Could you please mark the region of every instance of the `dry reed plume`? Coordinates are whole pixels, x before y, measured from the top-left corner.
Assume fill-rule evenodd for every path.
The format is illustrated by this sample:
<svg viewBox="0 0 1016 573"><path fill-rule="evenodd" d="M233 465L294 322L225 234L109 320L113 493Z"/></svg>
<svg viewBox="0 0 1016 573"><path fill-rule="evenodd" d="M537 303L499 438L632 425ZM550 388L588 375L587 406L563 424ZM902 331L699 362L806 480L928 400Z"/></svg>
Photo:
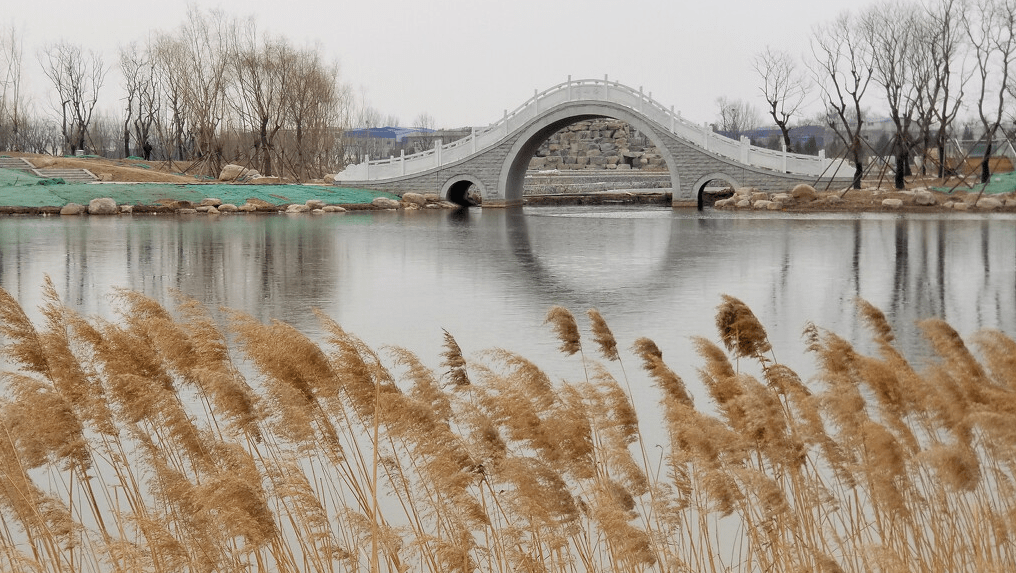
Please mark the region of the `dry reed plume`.
<svg viewBox="0 0 1016 573"><path fill-rule="evenodd" d="M598 311L589 310L589 331L603 364L583 352L579 325L570 311L556 306L546 316L567 360L576 362L576 380L554 381L532 361L504 349L485 350L470 360L447 331L437 372L404 348L373 349L322 315L323 341L317 342L288 325L230 312L224 328L197 302L178 296L172 310L136 292L117 292L117 319L85 319L64 305L47 280L40 326L33 324L14 297L0 289L0 334L9 371L3 373L0 409L0 569L12 571L491 571L990 571L1016 571L1016 357L1016 341L997 330L974 335L972 348L942 320L921 323L938 358L919 372L900 354L885 315L863 300L857 304L878 351L869 357L835 334L809 324L803 334L820 368L812 381L775 360L765 329L744 302L723 295L717 314L718 343L696 337L702 395L695 398L652 340L638 337L630 347L644 370L630 381L615 337ZM647 428L640 418L658 402L662 428Z"/></svg>

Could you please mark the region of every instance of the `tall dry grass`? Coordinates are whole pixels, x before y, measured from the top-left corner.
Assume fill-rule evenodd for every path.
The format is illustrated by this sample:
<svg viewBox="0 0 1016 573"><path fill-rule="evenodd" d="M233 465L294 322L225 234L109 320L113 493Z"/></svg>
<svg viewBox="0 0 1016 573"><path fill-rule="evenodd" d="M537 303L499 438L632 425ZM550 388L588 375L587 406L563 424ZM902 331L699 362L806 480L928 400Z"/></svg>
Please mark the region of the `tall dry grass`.
<svg viewBox="0 0 1016 573"><path fill-rule="evenodd" d="M717 310L718 341L696 338L702 395L694 396L651 339L636 338L627 355L598 311L588 311L593 348L583 348L580 325L566 308L553 307L546 318L577 378L555 382L538 365L506 349L485 350L470 359L447 331L438 372L404 348L373 349L323 315L320 344L281 321L265 324L235 311L221 328L196 301L179 296L171 310L136 292L119 291L117 317L86 319L65 306L47 281L40 325L33 324L15 299L0 289L0 334L11 371L3 373L0 412L0 569L12 571L492 571L1016 571L1012 524L1016 521L1016 342L1001 332L984 330L967 343L942 320L921 323L937 359L918 371L893 346L893 333L881 311L862 301L857 305L876 345L876 355L866 356L835 334L807 324L804 334L819 373L808 382L776 360L764 328L746 304L724 295ZM634 392L622 359L635 357L654 386ZM646 428L639 418L658 404L662 428Z"/></svg>

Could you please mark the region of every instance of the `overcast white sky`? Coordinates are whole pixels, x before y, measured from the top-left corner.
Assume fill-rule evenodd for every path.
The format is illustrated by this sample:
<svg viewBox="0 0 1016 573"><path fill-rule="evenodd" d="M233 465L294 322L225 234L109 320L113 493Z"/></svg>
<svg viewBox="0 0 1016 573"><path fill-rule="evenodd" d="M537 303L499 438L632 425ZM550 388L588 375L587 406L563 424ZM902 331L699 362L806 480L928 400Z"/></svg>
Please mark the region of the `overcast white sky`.
<svg viewBox="0 0 1016 573"><path fill-rule="evenodd" d="M437 0L356 2L345 0L225 0L193 3L203 9L220 8L232 16L254 16L261 31L289 38L296 45L319 43L325 56L339 61L342 78L384 115L395 115L407 126L422 112L431 114L440 128L487 124L524 102L537 89L542 90L568 79L608 77L636 88L641 86L661 103L681 111L684 117L698 123L716 120L718 96L749 100L762 111L758 77L751 64L752 56L767 44L803 56L810 56L809 37L815 24L828 22L843 10L858 10L871 3L865 0L645 0L634 2L595 0ZM121 1L111 0L3 0L0 25L17 27L24 35L24 65L34 94L47 88L36 54L43 45L63 39L101 52L114 69L106 82L117 87L107 91L101 109L118 108L120 78L115 68L118 47L133 41L143 42L152 30L172 31L183 22L188 4L174 0ZM35 97L41 109L47 106L43 95Z"/></svg>

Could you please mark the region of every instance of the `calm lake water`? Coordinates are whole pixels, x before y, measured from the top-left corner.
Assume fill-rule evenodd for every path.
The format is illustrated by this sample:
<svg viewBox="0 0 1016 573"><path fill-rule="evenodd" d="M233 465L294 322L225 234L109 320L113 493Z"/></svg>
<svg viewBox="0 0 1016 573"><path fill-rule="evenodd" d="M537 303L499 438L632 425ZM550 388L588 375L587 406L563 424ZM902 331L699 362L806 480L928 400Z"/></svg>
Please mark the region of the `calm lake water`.
<svg viewBox="0 0 1016 573"><path fill-rule="evenodd" d="M169 305L173 288L210 306L245 311L262 320L281 319L314 337L321 331L312 310L318 308L373 346L398 345L417 352L429 366L439 367L443 328L454 335L467 356L496 346L516 351L559 377L581 377L577 359L560 356L552 330L542 322L553 304L570 308L588 340L587 308L599 309L625 351L638 336L654 339L669 365L689 383L700 400L691 336L718 340L713 318L722 293L745 300L768 329L777 359L807 376L813 366L799 334L809 320L865 348L869 336L858 319L853 300L861 296L887 312L906 355L921 361L928 354L914 322L932 316L946 318L965 338L980 328L997 328L1016 336L1016 218L1010 216L814 215L804 216L672 210L668 208L582 207L493 210L348 213L334 216L253 215L237 216L12 217L0 220L0 285L14 295L36 320L44 276L50 275L64 301L84 313L112 317L109 295L119 286L140 291ZM636 370L634 356L624 353L629 373Z"/></svg>

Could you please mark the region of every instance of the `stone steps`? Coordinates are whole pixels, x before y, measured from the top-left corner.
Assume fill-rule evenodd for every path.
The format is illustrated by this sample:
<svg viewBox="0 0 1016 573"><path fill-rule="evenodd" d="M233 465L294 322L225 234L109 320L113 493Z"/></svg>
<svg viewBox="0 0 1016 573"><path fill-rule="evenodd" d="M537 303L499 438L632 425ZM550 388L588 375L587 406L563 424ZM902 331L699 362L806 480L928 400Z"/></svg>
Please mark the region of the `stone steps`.
<svg viewBox="0 0 1016 573"><path fill-rule="evenodd" d="M34 165L26 159L19 157L0 157L0 168L5 169L27 171L31 171L34 169Z"/></svg>
<svg viewBox="0 0 1016 573"><path fill-rule="evenodd" d="M99 179L87 169L44 168L46 169L34 169L30 171L41 178L59 178L69 183L85 183L97 181Z"/></svg>

